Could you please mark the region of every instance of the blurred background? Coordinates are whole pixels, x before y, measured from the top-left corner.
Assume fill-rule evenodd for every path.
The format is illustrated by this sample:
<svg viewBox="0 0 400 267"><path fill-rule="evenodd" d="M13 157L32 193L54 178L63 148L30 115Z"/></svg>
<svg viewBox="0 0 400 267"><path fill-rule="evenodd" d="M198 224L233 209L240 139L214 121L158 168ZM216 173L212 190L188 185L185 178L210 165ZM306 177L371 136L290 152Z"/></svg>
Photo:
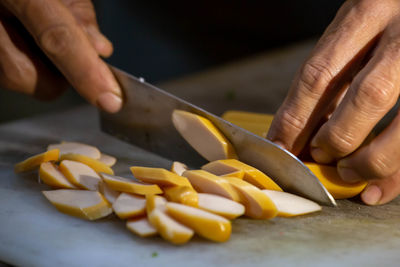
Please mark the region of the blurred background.
<svg viewBox="0 0 400 267"><path fill-rule="evenodd" d="M156 83L176 79L197 72L216 67L267 51L290 45L311 38L318 38L332 19L344 0L331 0L327 1L313 0L250 1L228 0L213 1L209 0L197 1L169 0L170 1L152 0L141 1L133 0L94 0L101 31L114 43L114 54L106 61L137 76L145 77L148 82ZM41 102L20 94L0 89L0 123L46 112L53 112L84 103L82 98L70 89L63 96L52 102Z"/></svg>

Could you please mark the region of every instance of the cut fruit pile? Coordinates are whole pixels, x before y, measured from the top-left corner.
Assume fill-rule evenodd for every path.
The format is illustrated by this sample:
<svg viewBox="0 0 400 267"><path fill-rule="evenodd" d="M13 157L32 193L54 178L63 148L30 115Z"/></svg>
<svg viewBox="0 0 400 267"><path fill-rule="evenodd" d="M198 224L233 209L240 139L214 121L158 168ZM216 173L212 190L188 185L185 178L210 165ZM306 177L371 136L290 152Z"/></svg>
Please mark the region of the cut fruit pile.
<svg viewBox="0 0 400 267"><path fill-rule="evenodd" d="M148 237L157 235L174 244L183 244L189 241L195 233L203 238L216 242L224 242L229 239L232 231L231 221L241 216L257 219L271 219L277 216L290 217L320 211L321 207L313 201L285 192L269 177L257 169L238 160L233 146L206 118L184 111L173 111L172 120L178 131L202 156L211 161L197 170L189 169L184 163L173 162L170 170L137 166L130 167L134 179L114 175L112 167L117 162L114 157L101 153L97 148L84 144L72 142L50 145L47 151L15 165L15 172L23 172L39 169L39 179L56 190L43 191L44 196L61 212L88 220L103 218L113 213L121 219L125 220L128 230L141 237Z"/></svg>

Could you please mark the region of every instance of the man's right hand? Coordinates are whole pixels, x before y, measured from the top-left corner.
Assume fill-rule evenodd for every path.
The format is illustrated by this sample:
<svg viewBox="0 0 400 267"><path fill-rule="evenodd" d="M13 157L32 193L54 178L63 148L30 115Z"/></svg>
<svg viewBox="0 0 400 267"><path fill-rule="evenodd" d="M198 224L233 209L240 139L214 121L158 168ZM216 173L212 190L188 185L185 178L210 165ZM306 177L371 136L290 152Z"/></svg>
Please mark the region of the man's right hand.
<svg viewBox="0 0 400 267"><path fill-rule="evenodd" d="M51 99L59 95L68 85L66 81L70 84L89 102L109 112L117 112L122 104L120 88L111 72L100 56L106 57L111 55L113 49L111 44L99 31L93 6L91 0L0 0L0 85L5 88L24 93L43 99ZM37 46L46 56L40 55ZM33 37L34 42L28 42Z"/></svg>

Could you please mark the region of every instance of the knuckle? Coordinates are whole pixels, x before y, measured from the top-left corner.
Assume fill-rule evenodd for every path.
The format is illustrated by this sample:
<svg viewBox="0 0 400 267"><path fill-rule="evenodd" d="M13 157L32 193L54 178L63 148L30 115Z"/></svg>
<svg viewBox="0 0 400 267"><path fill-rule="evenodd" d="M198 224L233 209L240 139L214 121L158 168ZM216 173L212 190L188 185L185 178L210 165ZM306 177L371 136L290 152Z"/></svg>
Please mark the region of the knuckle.
<svg viewBox="0 0 400 267"><path fill-rule="evenodd" d="M367 166L368 176L369 176L373 178L382 178L387 177L391 175L396 171L395 166L395 164L392 164L386 155L382 153L377 154L375 153L370 153L366 156L365 160L366 168Z"/></svg>
<svg viewBox="0 0 400 267"><path fill-rule="evenodd" d="M331 71L328 63L323 60L313 58L304 64L300 71L300 82L306 90L308 94L319 96L321 95L322 91L321 87L324 88L320 85L327 85L333 77L332 71Z"/></svg>
<svg viewBox="0 0 400 267"><path fill-rule="evenodd" d="M282 128L283 132L289 132L287 133L295 132L299 132L303 130L306 124L306 119L301 118L301 117L295 115L291 112L289 111L287 111L282 113L281 118Z"/></svg>
<svg viewBox="0 0 400 267"><path fill-rule="evenodd" d="M336 127L330 127L326 128L321 137L321 143L326 144L323 146L327 146L329 151L332 151L335 157L342 157L347 155L354 151L357 147L354 141L355 140L355 136L348 132L340 128Z"/></svg>
<svg viewBox="0 0 400 267"><path fill-rule="evenodd" d="M59 24L57 25L53 25L43 30L38 36L38 41L40 45L44 51L52 56L64 55L70 51L70 48L73 43L73 38L71 30L67 25L63 24Z"/></svg>
<svg viewBox="0 0 400 267"><path fill-rule="evenodd" d="M384 77L384 75L374 75L363 81L359 82L358 89L358 97L354 97L354 102L355 106L363 110L365 106L370 107L374 107L376 111L382 108L385 110L389 107L392 106L397 99L397 90L395 87L394 83L390 81L390 79Z"/></svg>

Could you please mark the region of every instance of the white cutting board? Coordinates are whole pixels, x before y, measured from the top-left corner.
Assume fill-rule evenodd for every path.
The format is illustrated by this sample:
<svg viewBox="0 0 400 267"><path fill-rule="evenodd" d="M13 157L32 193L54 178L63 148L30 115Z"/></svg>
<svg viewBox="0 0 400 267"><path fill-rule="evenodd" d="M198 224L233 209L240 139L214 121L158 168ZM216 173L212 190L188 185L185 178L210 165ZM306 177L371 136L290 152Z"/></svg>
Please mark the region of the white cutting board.
<svg viewBox="0 0 400 267"><path fill-rule="evenodd" d="M288 266L292 265L301 266L319 265L328 266L352 266L356 265L373 266L379 263L395 264L400 258L398 251L400 247L400 202L396 201L380 208L367 207L356 202L344 201L339 202L339 208L325 208L318 214L289 219L277 218L267 221L240 219L233 222L233 232L230 241L220 244L197 238L180 247L169 244L158 237L145 239L139 238L129 232L122 221L113 217L91 222L68 216L58 212L42 195L40 191L49 188L37 183L37 174L17 175L13 174L13 164L28 156L43 151L47 144L63 140L84 142L95 145L105 152L118 157L119 161L114 170L121 175L129 175L129 165L168 167L171 162L158 156L121 142L100 132L97 121L97 115L94 109L85 106L71 111L0 125L0 261L21 266L217 266Z"/></svg>

